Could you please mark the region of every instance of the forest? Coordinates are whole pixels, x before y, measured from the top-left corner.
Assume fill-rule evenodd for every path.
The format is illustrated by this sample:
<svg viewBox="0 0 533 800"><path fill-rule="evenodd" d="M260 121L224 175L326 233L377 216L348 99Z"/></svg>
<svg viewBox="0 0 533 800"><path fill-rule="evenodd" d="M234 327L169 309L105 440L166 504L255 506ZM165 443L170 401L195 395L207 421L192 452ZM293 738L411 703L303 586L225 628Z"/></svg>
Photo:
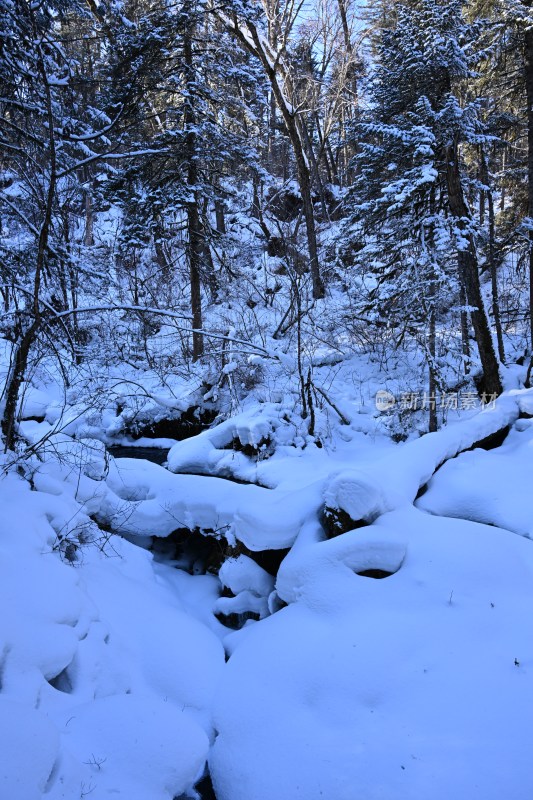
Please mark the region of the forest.
<svg viewBox="0 0 533 800"><path fill-rule="evenodd" d="M533 4L513 0L0 0L0 799L5 800L361 800L530 800L533 795L533 499L530 482L533 435Z"/></svg>

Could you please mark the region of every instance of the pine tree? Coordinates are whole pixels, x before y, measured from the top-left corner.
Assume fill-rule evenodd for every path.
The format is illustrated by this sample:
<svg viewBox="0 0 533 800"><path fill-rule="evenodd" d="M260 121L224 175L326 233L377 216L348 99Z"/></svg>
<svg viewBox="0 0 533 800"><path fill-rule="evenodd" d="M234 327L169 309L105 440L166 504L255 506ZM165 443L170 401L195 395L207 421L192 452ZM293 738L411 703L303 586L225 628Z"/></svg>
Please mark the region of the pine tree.
<svg viewBox="0 0 533 800"><path fill-rule="evenodd" d="M464 20L462 3L418 0L410 4L400 3L395 6L397 21L394 29L381 29L377 46L377 63L371 84L372 104L369 118L358 126L359 135L358 176L352 194L352 237L365 236L365 245L356 258L360 266L372 259L373 286L369 295L371 302L379 302L381 315L425 319L428 325L427 342L431 381L435 381L435 315L442 301L455 287L456 278L450 268L451 253L457 261L459 282L464 289L483 369L482 389L492 394L501 392L499 370L480 290L476 244L476 228L466 201L462 175L461 146L482 144L487 137L480 119L479 105L476 101L462 102L459 90L472 75L472 47L476 37L475 28Z"/></svg>

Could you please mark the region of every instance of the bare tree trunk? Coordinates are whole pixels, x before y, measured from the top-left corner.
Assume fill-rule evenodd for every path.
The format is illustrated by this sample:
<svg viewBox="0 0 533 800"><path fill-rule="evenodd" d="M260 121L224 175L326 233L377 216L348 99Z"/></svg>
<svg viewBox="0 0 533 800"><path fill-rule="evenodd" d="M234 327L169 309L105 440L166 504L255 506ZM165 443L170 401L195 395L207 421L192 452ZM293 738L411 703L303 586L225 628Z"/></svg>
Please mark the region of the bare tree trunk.
<svg viewBox="0 0 533 800"><path fill-rule="evenodd" d="M349 59L347 75L348 90L350 94L347 105L348 117L349 120L356 120L358 112L358 85L355 55L349 29L347 13L347 5L346 0L337 0L342 27L346 53ZM353 171L350 166L350 164L358 150L357 142L353 141L350 143L345 143L342 152L344 179L345 177L345 185L349 183L353 176ZM344 132L341 137L345 139L345 113L343 112L341 119L341 125Z"/></svg>
<svg viewBox="0 0 533 800"><path fill-rule="evenodd" d="M311 188L312 188L310 168L301 132L298 125L298 113L293 107L289 98L285 97L282 83L291 83L286 67L282 67L279 57L273 61L265 49L265 45L253 23L247 21L245 34L234 18L230 19L222 16L224 22L245 48L259 60L268 79L277 106L283 117L289 139L295 156L299 188L301 193L306 230L310 269L314 299L323 298L325 294L325 289L321 276L318 257L317 237Z"/></svg>
<svg viewBox="0 0 533 800"><path fill-rule="evenodd" d="M437 430L438 425L437 416L437 400L436 396L437 390L437 383L435 367L436 349L436 317L434 308L430 309L429 326L428 346L430 356L429 373L429 432L433 432Z"/></svg>
<svg viewBox="0 0 533 800"><path fill-rule="evenodd" d="M466 311L462 310L460 314L461 337L462 343L462 352L464 360L464 374L468 375L470 371L470 361L471 357L469 335L468 317ZM462 307L467 305L465 289L461 279L460 300Z"/></svg>
<svg viewBox="0 0 533 800"><path fill-rule="evenodd" d="M85 189L85 221L84 244L87 246L94 246L94 218L92 198L92 193L90 187Z"/></svg>
<svg viewBox="0 0 533 800"><path fill-rule="evenodd" d="M34 319L22 336L21 340L16 346L13 362L8 378L8 383L6 391L6 397L2 421L2 431L5 437L4 452L14 449L15 439L15 426L18 408L20 389L25 377L31 348L35 340L39 325L39 321Z"/></svg>
<svg viewBox="0 0 533 800"><path fill-rule="evenodd" d="M489 230L489 241L488 260L491 279L492 303L492 309L497 340L499 360L505 364L505 354L501 321L499 298L495 252L495 225L494 204L492 190L489 184L489 177L487 161L482 147L481 149L481 180L487 188L484 192L487 202Z"/></svg>
<svg viewBox="0 0 533 800"><path fill-rule="evenodd" d="M267 147L269 167L273 175L279 176L280 171L280 157L277 139L277 112L276 103L273 91L271 91L269 101L268 143Z"/></svg>
<svg viewBox="0 0 533 800"><path fill-rule="evenodd" d="M326 142L324 139L322 131L318 112L316 112L314 116L319 144L318 160L323 162L326 173L327 180L330 184L334 182L332 165L330 165L329 158L329 152L326 146Z"/></svg>
<svg viewBox="0 0 533 800"><path fill-rule="evenodd" d="M458 261L460 274L465 290L467 303L471 308L470 315L482 365L483 373L482 390L489 394L501 394L502 388L499 366L494 349L492 337L482 299L479 277L477 253L472 235L468 230L471 215L465 200L460 175L458 145L456 141L446 149L446 174L449 206L452 215L457 221L458 228L463 230L467 244L458 250Z"/></svg>
<svg viewBox="0 0 533 800"><path fill-rule="evenodd" d="M215 209L216 229L218 233L223 235L226 234L226 227L225 218L224 207L221 200L217 199L215 202Z"/></svg>
<svg viewBox="0 0 533 800"><path fill-rule="evenodd" d="M428 318L428 349L427 358L429 369L429 380L428 384L429 394L429 432L434 432L438 429L437 408L437 391L438 387L436 355L437 348L436 323L436 307L437 281L434 261L435 243L434 227L430 225L427 232L428 249L427 254L430 260L428 279L427 305L426 310ZM430 195L430 213L433 218L435 211L435 190L433 189Z"/></svg>
<svg viewBox="0 0 533 800"><path fill-rule="evenodd" d="M528 201L528 216L530 221L529 234L529 308L530 330L530 343L533 352L533 106L533 30L530 26L525 32L524 52L524 62L527 104L527 136L528 146L527 169Z"/></svg>
<svg viewBox="0 0 533 800"><path fill-rule="evenodd" d="M503 181L500 196L500 212L504 212L506 205L506 197L505 184ZM501 170L503 175L505 175L506 165L506 151L503 147L502 155L502 159Z"/></svg>
<svg viewBox="0 0 533 800"><path fill-rule="evenodd" d="M488 186L488 173L486 167L486 161L483 146L479 145L479 180L484 186ZM479 194L479 222L480 226L484 226L485 216L485 200L486 190L481 187Z"/></svg>
<svg viewBox="0 0 533 800"><path fill-rule="evenodd" d="M26 375L30 352L41 324L40 290L43 272L46 266L46 261L57 178L56 150L54 132L53 102L41 45L38 44L38 69L43 82L48 128L48 144L50 171L43 219L39 233L36 264L33 286L31 314L32 320L24 332L16 349L13 364L6 382L5 403L1 422L1 426L5 439L5 451L13 449L15 442L15 426L21 385ZM36 41L38 36L33 16L33 10L30 10Z"/></svg>
<svg viewBox="0 0 533 800"><path fill-rule="evenodd" d="M252 178L253 188L253 196L251 213L254 218L260 220L262 216L261 211L261 206L259 192L259 178L254 174Z"/></svg>
<svg viewBox="0 0 533 800"><path fill-rule="evenodd" d="M184 36L184 62L187 73L187 97L184 116L186 129L185 147L187 162L187 182L192 196L186 207L187 217L188 245L188 254L190 278L190 291L193 333L192 338L192 361L196 361L203 355L204 345L201 331L202 325L201 268L201 262L203 247L202 228L196 193L196 187L198 182L197 139L195 131L196 118L194 104L194 70L192 44L195 24L191 22Z"/></svg>

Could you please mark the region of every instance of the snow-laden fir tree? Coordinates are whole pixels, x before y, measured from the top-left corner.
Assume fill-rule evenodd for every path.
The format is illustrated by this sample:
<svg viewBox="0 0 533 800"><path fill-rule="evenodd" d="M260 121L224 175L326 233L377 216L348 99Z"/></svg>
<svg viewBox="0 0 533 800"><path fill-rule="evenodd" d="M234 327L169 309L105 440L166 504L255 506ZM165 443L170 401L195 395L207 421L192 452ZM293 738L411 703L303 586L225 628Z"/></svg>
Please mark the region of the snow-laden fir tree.
<svg viewBox="0 0 533 800"><path fill-rule="evenodd" d="M483 369L482 389L491 393L501 391L498 365L480 291L476 247L476 230L465 197L461 172L461 147L486 141L477 101L463 101L466 79L473 77L476 26L465 22L462 1L417 0L395 5L396 22L393 28L379 30L376 46L376 63L370 82L370 102L366 118L358 127L357 177L350 198L350 241L362 243L355 257L361 276L361 301L363 308L381 323L399 330L398 336L418 332L425 346L430 374L430 393L438 389L439 373L436 346L436 317L459 300L462 289L468 306ZM429 424L435 428L436 420L433 414Z"/></svg>

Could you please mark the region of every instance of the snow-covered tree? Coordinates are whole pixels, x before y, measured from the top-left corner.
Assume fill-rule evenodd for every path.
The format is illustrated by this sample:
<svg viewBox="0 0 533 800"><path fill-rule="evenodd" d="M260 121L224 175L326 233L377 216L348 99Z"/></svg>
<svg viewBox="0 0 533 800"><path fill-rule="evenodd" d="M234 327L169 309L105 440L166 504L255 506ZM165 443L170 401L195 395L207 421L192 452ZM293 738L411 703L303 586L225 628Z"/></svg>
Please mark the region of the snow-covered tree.
<svg viewBox="0 0 533 800"><path fill-rule="evenodd" d="M427 325L428 358L432 384L436 381L435 318L440 308L448 307L462 286L470 313L483 370L483 389L492 393L502 391L498 367L480 288L476 242L476 228L466 200L461 158L463 146L480 144L487 139L476 100L465 100L464 82L474 74L476 27L465 22L461 0L445 3L431 0L395 4L396 26L380 29L376 49L376 64L370 85L371 103L366 119L358 127L357 177L351 196L350 235L353 241L364 239L355 260L365 272L367 310L386 323ZM457 261L458 274L452 267L450 255Z"/></svg>

